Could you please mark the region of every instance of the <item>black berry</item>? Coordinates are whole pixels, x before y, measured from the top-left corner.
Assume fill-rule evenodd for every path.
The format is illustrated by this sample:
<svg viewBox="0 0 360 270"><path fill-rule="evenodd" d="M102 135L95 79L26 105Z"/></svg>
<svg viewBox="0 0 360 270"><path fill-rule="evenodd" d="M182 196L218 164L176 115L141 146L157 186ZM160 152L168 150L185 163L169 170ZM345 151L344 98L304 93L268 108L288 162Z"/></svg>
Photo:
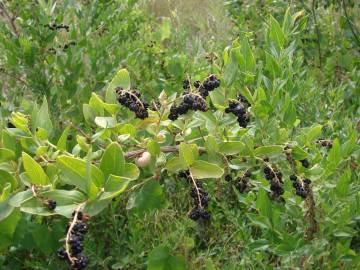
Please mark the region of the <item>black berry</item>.
<svg viewBox="0 0 360 270"><path fill-rule="evenodd" d="M55 210L56 206L57 206L57 202L54 200L50 199L48 200L47 200L46 204L49 210Z"/></svg>
<svg viewBox="0 0 360 270"><path fill-rule="evenodd" d="M309 161L306 159L302 159L304 160L300 160L301 163L303 167L308 168L310 165Z"/></svg>

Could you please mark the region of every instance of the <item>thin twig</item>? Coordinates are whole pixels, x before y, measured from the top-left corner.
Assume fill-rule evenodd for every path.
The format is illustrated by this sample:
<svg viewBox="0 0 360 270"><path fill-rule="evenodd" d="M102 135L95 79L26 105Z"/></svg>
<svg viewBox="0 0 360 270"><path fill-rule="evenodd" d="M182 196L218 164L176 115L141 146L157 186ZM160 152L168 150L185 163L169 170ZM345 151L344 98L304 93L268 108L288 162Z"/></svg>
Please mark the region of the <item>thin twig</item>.
<svg viewBox="0 0 360 270"><path fill-rule="evenodd" d="M319 63L320 69L322 66L322 61L321 46L320 41L321 37L321 33L318 24L315 9L316 4L316 0L313 0L312 3L312 12L315 26L317 38L317 43L319 58Z"/></svg>
<svg viewBox="0 0 360 270"><path fill-rule="evenodd" d="M122 89L121 92L123 92L127 93L136 99L136 100L145 110L145 108L143 104L139 98L134 94L131 92L124 89Z"/></svg>
<svg viewBox="0 0 360 270"><path fill-rule="evenodd" d="M65 243L65 247L68 258L72 265L74 264L74 259L71 255L70 250L70 245L69 243L72 232L72 231L78 220L78 214L80 210L83 205L84 204L80 204L76 209L74 212L74 216L72 221L70 225L66 236Z"/></svg>
<svg viewBox="0 0 360 270"><path fill-rule="evenodd" d="M125 153L124 156L126 159L130 159L139 156L146 151L148 151L145 149L141 149L137 150L131 151ZM164 153L178 152L179 150L179 146L164 146L160 148L160 151ZM200 147L198 148L200 153L204 153L206 148Z"/></svg>
<svg viewBox="0 0 360 270"><path fill-rule="evenodd" d="M203 208L202 205L201 201L200 192L195 180L190 170L189 171L189 175L191 179L196 190L197 195L200 208L202 209Z"/></svg>
<svg viewBox="0 0 360 270"><path fill-rule="evenodd" d="M12 33L17 37L19 37L19 32L14 22L14 18L10 16L10 15L5 6L1 1L0 3L0 14L3 15L8 22Z"/></svg>
<svg viewBox="0 0 360 270"><path fill-rule="evenodd" d="M342 4L344 11L346 19L347 22L354 37L358 46L360 46L360 43L359 34L357 30L354 26L349 17L347 12L347 8L345 0L342 0L342 3ZM341 1L341 0L338 0L340 1ZM340 4L341 6L341 3Z"/></svg>

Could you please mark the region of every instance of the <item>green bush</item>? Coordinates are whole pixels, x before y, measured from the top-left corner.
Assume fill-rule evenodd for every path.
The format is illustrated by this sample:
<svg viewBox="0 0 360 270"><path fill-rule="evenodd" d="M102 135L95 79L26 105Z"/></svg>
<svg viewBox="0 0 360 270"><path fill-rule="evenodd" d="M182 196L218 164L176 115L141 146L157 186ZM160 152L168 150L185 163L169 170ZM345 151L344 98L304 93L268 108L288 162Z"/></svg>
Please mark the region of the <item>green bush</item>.
<svg viewBox="0 0 360 270"><path fill-rule="evenodd" d="M302 0L287 9L287 1L247 4L242 1L226 1L228 17L218 9L215 18L232 19L233 25L223 37L233 36L231 44L221 39L221 31L216 32L217 39L209 39L207 33L197 39L189 26L197 23L189 8L180 19L176 12L158 20L153 5L136 1L35 1L14 1L0 6L3 15L0 44L3 53L0 58L2 84L0 154L0 269L81 269L86 266L91 269L355 269L360 265L359 180L359 53L355 29L357 5L325 1L317 6ZM199 29L211 29L211 23L198 16ZM204 10L223 5L219 0ZM337 14L345 10L348 21ZM333 19L339 26L326 24ZM223 27L223 19L217 29Z"/></svg>

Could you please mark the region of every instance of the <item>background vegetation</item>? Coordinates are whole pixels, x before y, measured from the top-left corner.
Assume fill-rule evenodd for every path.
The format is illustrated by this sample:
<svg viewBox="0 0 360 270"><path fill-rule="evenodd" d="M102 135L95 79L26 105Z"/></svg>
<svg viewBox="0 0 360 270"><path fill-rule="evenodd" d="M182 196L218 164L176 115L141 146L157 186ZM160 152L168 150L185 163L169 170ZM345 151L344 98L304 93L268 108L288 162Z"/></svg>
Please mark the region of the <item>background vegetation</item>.
<svg viewBox="0 0 360 270"><path fill-rule="evenodd" d="M189 185L169 168L169 160L174 154L157 154L150 167L140 170L140 175L121 196L114 198L91 218L89 234L85 242L85 252L91 258L89 269L227 269L357 269L360 265L360 184L359 180L360 82L360 2L347 0L271 1L221 1L217 0L175 1L139 1L135 0L93 1L32 1L0 1L0 103L1 149L12 150L14 157L8 157L5 150L0 152L0 269L67 269L67 264L57 259L56 254L68 220L67 215L41 215L39 206L9 210L7 200L18 192L26 190L27 183L19 174L24 171L21 161L21 152L28 152L45 170L51 181L61 174L49 165L62 138L68 138L63 151L86 160L90 148L101 156L109 141L117 141L126 152L149 146L149 140L160 146L191 142L210 151L218 144L231 141L242 142L224 154L234 155L227 165L215 152L204 155L200 158L217 164L225 170L223 177L204 180L205 189L212 196L208 208L212 216L211 222L195 222L187 217L192 205ZM188 75L193 80L201 80L213 72L222 80L220 90L211 94L207 102L214 113L194 113L172 125L167 119L168 108L159 118L159 124L136 120L128 110L117 109L111 136L103 140L98 139L107 132L108 124L94 122L94 118L107 116L107 108L94 101L94 92L105 102L111 103L107 92L114 78L125 68L130 75L132 88L139 89L146 100L172 99L183 91L182 82ZM310 160L310 168L303 168L297 159L295 166L299 174L312 180L312 197L305 200L295 195L289 177L292 173L285 155L276 148L265 148L264 153L284 174L284 203L268 197L269 185L257 160L250 157L258 146L295 146L298 155ZM223 113L229 98L235 98L237 93L243 93L251 102L251 122L246 129L239 127L234 119ZM228 173L235 179L252 169L252 188L243 194L237 190L234 181L224 181ZM8 193L4 171L19 182ZM316 143L319 139L332 141L332 148L321 147ZM50 29L54 23L68 28ZM9 121L15 124L17 132L8 127ZM29 129L22 126L16 121L25 121Z"/></svg>

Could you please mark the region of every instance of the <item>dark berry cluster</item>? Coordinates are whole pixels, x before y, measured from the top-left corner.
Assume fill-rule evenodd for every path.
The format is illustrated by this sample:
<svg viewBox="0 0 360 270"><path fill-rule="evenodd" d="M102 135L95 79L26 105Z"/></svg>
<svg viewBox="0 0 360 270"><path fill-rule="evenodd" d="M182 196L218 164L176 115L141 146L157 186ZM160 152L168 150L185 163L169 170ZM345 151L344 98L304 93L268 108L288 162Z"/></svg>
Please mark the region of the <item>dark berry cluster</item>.
<svg viewBox="0 0 360 270"><path fill-rule="evenodd" d="M207 211L205 209L208 205L210 198L208 194L204 189L202 181L197 180L195 181L196 185L191 190L190 194L194 201L195 205L195 207L191 210L189 214L189 218L195 221L200 220L198 219L206 220L210 220L211 218L211 214ZM190 171L184 171L179 173L178 177L185 178L188 182L189 183L193 183L193 181L189 172Z"/></svg>
<svg viewBox="0 0 360 270"><path fill-rule="evenodd" d="M249 187L249 178L251 177L251 173L250 171L246 171L242 177L237 178L237 180L235 186L240 193L244 193Z"/></svg>
<svg viewBox="0 0 360 270"><path fill-rule="evenodd" d="M67 51L71 46L75 46L76 44L76 42L72 41L70 42L63 45L65 46L60 46L60 49L61 47L63 51Z"/></svg>
<svg viewBox="0 0 360 270"><path fill-rule="evenodd" d="M204 112L208 110L206 102L200 95L192 93L190 93L187 91L185 91L182 96L182 101L179 105L173 104L170 108L170 113L168 117L170 120L174 120L178 119L179 116L182 115L186 114L189 110L193 110L195 111L199 110Z"/></svg>
<svg viewBox="0 0 360 270"><path fill-rule="evenodd" d="M213 74L209 75L203 82L197 81L194 82L194 87L197 88L197 91L191 91L191 83L187 79L183 81L183 87L184 91L181 97L181 103L177 105L175 103L171 106L170 111L168 118L171 120L176 120L181 115L186 114L190 109L195 111L199 110L204 112L208 109L205 98L208 96L210 91L212 91L220 86L220 80Z"/></svg>
<svg viewBox="0 0 360 270"><path fill-rule="evenodd" d="M300 160L301 163L304 168L308 168L310 165L309 161L306 159L302 159L304 160Z"/></svg>
<svg viewBox="0 0 360 270"><path fill-rule="evenodd" d="M270 183L270 189L274 197L278 197L282 195L284 192L284 190L282 186L283 183L282 178L282 174L275 166L269 167L271 166L266 166L263 170L265 177Z"/></svg>
<svg viewBox="0 0 360 270"><path fill-rule="evenodd" d="M48 27L50 30L54 30L65 29L68 33L70 28L68 25L64 24L60 23L62 24L51 23L53 24L48 24L44 26Z"/></svg>
<svg viewBox="0 0 360 270"><path fill-rule="evenodd" d="M148 117L149 116L147 110L149 106L149 104L141 99L141 93L137 90L128 91L118 86L115 90L118 96L118 102L122 105L126 107L130 110L135 113L136 117L140 119L144 119Z"/></svg>
<svg viewBox="0 0 360 270"><path fill-rule="evenodd" d="M318 144L323 147L332 148L333 144L332 140L320 139L316 141L317 143Z"/></svg>
<svg viewBox="0 0 360 270"><path fill-rule="evenodd" d="M58 259L65 260L71 264L71 269L78 270L86 268L89 262L89 258L82 253L84 247L83 243L85 235L88 231L88 226L85 222L86 220L82 212L74 212L73 217L76 222L73 224L72 229L69 224L67 228L67 233L66 244L69 248L69 250L63 247L62 247L57 251Z"/></svg>
<svg viewBox="0 0 360 270"><path fill-rule="evenodd" d="M206 78L204 80L202 83L199 81L195 81L194 83L194 87L197 88L200 94L203 98L206 98L209 94L209 93L220 86L220 81L213 73Z"/></svg>
<svg viewBox="0 0 360 270"><path fill-rule="evenodd" d="M295 189L295 191L296 195L301 196L299 197L305 198L307 197L311 190L310 186L311 182L311 180L306 178L307 179L302 180L300 179L295 175L291 175L290 178L293 184L293 186Z"/></svg>
<svg viewBox="0 0 360 270"><path fill-rule="evenodd" d="M250 118L247 112L247 108L251 105L250 104L246 99L246 98L241 95L238 95L238 100L230 100L229 105L230 106L225 109L225 113L231 113L235 115L240 126L241 127L246 128L250 120Z"/></svg>

